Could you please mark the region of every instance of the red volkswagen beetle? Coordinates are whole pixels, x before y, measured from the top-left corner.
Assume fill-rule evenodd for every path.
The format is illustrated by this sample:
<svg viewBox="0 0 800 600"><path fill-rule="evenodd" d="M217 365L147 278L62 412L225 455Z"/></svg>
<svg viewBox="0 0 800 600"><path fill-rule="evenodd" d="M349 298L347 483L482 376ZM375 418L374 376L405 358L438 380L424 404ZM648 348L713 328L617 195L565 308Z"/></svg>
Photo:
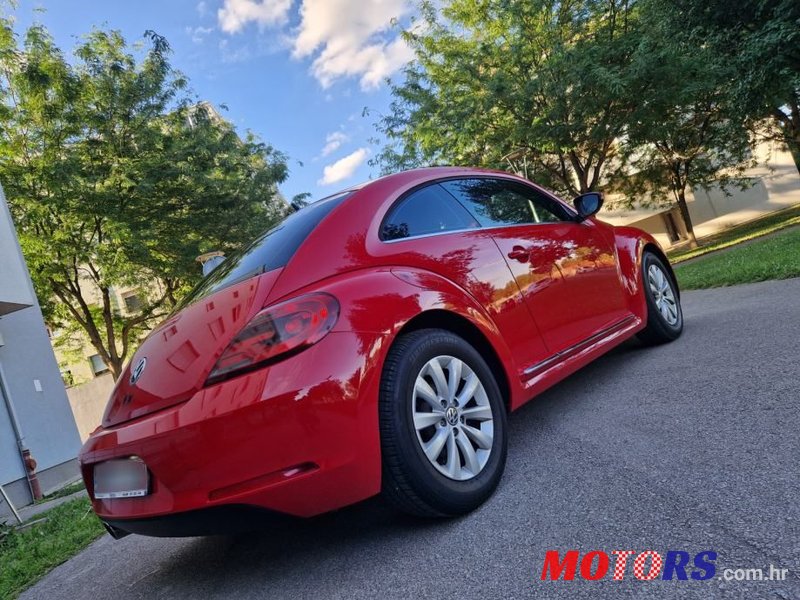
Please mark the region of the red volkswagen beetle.
<svg viewBox="0 0 800 600"><path fill-rule="evenodd" d="M175 312L145 340L116 384L101 425L83 447L79 460L95 511L113 534L195 535L250 527L262 513L311 517L382 493L400 509L423 516L456 516L476 508L493 493L505 467L507 440L506 414L634 334L649 344L672 341L681 334L683 323L677 284L669 263L654 239L638 229L606 225L593 217L603 202L599 193L580 195L572 208L546 190L506 173L457 168L430 168L395 174L326 198L296 212L211 272Z"/></svg>

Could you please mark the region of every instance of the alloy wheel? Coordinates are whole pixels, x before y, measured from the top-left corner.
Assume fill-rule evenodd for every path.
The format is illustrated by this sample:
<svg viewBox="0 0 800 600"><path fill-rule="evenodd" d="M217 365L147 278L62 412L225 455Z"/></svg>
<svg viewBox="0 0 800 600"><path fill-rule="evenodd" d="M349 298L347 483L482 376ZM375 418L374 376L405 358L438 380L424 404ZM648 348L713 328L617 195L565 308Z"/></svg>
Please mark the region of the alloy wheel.
<svg viewBox="0 0 800 600"><path fill-rule="evenodd" d="M428 460L440 473L453 480L464 481L475 477L483 470L491 454L494 434L494 417L485 388L477 374L461 359L451 356L437 356L428 361L421 369L416 379L412 396L412 416L418 442Z"/></svg>
<svg viewBox="0 0 800 600"><path fill-rule="evenodd" d="M648 271L648 281L651 294L658 310L665 322L672 326L676 325L678 321L678 308L677 303L670 278L664 272L658 264L650 264Z"/></svg>

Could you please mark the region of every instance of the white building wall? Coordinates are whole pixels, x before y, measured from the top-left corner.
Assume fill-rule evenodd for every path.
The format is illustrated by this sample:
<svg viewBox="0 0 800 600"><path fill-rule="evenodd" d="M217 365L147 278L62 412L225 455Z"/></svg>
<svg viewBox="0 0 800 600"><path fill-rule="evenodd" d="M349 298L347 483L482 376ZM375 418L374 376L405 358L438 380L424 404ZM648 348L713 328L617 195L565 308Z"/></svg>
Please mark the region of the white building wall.
<svg viewBox="0 0 800 600"><path fill-rule="evenodd" d="M0 315L37 303L32 288L29 284L25 263L19 258L19 249L12 221L0 187Z"/></svg>
<svg viewBox="0 0 800 600"><path fill-rule="evenodd" d="M0 305L0 335L4 343L0 348L0 367L8 397L17 415L25 445L38 464L37 468L44 490L57 485L60 479L71 479L77 474L75 461L80 445L79 436L43 319L16 236L4 196L0 187L0 292L0 300L11 298L27 302L30 306L9 312L9 304ZM0 397L0 484L8 484L25 476L6 404ZM49 476L44 472L59 466ZM20 494L15 492L16 501L20 502ZM16 486L15 489L23 490L26 486Z"/></svg>

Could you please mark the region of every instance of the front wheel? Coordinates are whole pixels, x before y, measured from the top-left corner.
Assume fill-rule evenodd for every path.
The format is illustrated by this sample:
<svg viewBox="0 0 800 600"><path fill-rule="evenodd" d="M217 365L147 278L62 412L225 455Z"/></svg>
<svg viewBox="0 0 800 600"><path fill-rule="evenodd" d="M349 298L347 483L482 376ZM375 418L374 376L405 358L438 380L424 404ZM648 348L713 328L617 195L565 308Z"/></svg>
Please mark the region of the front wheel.
<svg viewBox="0 0 800 600"><path fill-rule="evenodd" d="M475 509L490 496L497 486L504 469L507 449L505 410L501 393L490 368L480 354L465 340L446 330L425 329L402 335L391 348L384 367L380 395L380 424L383 466L383 492L389 501L404 512L427 517L460 515Z"/></svg>
<svg viewBox="0 0 800 600"><path fill-rule="evenodd" d="M643 256L642 262L643 290L646 300L648 312L647 326L637 335L643 342L652 345L666 343L676 339L681 335L683 328L683 316L676 285L663 261L654 253L646 251Z"/></svg>

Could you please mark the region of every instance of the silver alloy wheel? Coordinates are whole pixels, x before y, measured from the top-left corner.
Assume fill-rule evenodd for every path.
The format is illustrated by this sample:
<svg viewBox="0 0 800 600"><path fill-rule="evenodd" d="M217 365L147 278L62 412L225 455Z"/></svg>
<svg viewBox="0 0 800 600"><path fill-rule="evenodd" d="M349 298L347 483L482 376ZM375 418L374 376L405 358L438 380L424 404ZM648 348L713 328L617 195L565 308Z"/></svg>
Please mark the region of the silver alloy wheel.
<svg viewBox="0 0 800 600"><path fill-rule="evenodd" d="M650 290L654 301L658 310L665 321L672 326L676 325L678 321L678 307L670 278L664 272L658 264L650 264L648 271L648 277Z"/></svg>
<svg viewBox="0 0 800 600"><path fill-rule="evenodd" d="M418 441L429 462L441 473L451 479L461 481L470 479L478 475L485 466L491 453L494 431L494 417L485 388L478 376L466 363L455 357L443 355L433 358L424 365L417 376L412 397L412 415Z"/></svg>

